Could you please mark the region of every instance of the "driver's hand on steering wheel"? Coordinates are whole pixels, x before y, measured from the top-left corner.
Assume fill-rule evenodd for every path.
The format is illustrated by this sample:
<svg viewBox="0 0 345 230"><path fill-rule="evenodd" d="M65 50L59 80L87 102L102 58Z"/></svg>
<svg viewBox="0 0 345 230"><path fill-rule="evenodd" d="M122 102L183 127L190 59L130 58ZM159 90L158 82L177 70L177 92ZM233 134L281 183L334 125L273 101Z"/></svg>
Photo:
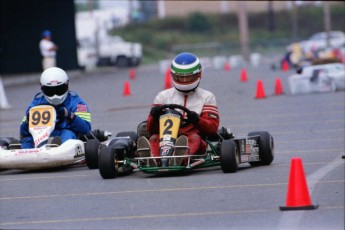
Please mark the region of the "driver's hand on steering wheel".
<svg viewBox="0 0 345 230"><path fill-rule="evenodd" d="M73 119L74 121L75 116L73 112L69 111L66 107L58 107L57 109L56 107L57 116L60 118L66 118L72 121Z"/></svg>
<svg viewBox="0 0 345 230"><path fill-rule="evenodd" d="M161 107L162 106L153 106L151 109L150 113L152 117L156 120L158 120L160 115Z"/></svg>
<svg viewBox="0 0 345 230"><path fill-rule="evenodd" d="M187 117L190 121L192 124L197 124L199 123L199 119L200 119L198 114L196 112L192 111L189 112L191 113L187 113Z"/></svg>

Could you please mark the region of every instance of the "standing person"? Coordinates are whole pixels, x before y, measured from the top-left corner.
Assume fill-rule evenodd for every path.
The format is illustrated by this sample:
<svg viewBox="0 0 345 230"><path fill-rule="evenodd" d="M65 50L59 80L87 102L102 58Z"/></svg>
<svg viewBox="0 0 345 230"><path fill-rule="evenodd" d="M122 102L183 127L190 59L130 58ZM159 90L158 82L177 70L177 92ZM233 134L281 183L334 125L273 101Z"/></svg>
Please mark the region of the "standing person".
<svg viewBox="0 0 345 230"><path fill-rule="evenodd" d="M70 139L77 139L79 134L86 135L91 131L91 116L87 104L75 92L69 91L69 79L65 71L57 67L51 67L44 71L43 72L40 79L41 89L41 93L36 94L33 100L30 104L22 121L20 128L21 148L33 148L34 146L33 138L28 129L28 124L30 120L29 115L30 108L39 105L50 105L54 106L57 115L57 119L54 131L49 135L52 137L58 136L57 140L62 143Z"/></svg>
<svg viewBox="0 0 345 230"><path fill-rule="evenodd" d="M54 44L51 39L52 34L51 33L49 30L45 30L42 34L42 38L39 44L40 51L42 56L42 66L43 70L45 70L50 67L55 67L56 65L56 53L58 49L57 45Z"/></svg>
<svg viewBox="0 0 345 230"><path fill-rule="evenodd" d="M191 111L191 114L182 114L192 122L188 126L179 128L179 136L176 141L176 145L183 146L188 146L190 150L190 154L204 154L206 150L207 144L203 137L209 135L216 135L219 124L219 114L216 99L213 93L198 87L202 76L202 67L198 57L191 53L181 53L174 58L171 65L171 74L173 78L174 87L160 92L155 98L149 115L147 119L147 130L150 135L149 141L144 137L138 138L138 148L150 148L150 155L148 151L138 152L141 157L146 157L151 156L156 157L160 155L159 150L159 116L160 106L166 104L177 104L183 106ZM185 155L184 150L180 153L178 148L173 155ZM154 166L158 163L154 160L150 160L150 165ZM180 165L182 162L182 158L177 164Z"/></svg>

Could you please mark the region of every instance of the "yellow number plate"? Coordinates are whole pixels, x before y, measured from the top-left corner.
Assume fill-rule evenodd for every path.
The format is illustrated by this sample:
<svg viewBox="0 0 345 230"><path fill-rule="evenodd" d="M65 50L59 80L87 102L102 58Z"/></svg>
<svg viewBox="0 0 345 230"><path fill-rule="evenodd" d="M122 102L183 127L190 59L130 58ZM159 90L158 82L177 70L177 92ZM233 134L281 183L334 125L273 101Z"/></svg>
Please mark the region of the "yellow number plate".
<svg viewBox="0 0 345 230"><path fill-rule="evenodd" d="M52 106L46 105L44 106L37 106L30 109L29 116L29 128L41 127L43 126L48 127L53 125L53 123L55 115L55 110Z"/></svg>
<svg viewBox="0 0 345 230"><path fill-rule="evenodd" d="M163 140L171 139L172 138L176 139L178 134L180 123L180 117L174 114L167 114L160 117L160 139L163 138Z"/></svg>

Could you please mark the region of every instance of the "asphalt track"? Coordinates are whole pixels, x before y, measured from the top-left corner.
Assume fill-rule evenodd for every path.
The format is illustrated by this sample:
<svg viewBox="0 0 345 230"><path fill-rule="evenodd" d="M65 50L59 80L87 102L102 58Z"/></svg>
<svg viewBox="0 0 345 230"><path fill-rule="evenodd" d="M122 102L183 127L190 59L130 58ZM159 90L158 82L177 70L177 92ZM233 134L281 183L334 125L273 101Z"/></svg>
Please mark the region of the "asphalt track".
<svg viewBox="0 0 345 230"><path fill-rule="evenodd" d="M200 87L212 91L216 95L221 115L221 126L229 127L236 136L243 136L252 131L268 130L273 136L275 141L275 158L271 166L253 167L243 163L237 173L225 174L218 167L174 175L154 175L137 172L111 180L103 180L97 170L90 170L86 167L74 167L52 170L28 172L17 170L0 171L0 229L316 229L344 229L344 149L344 132L345 91L303 95L290 95L286 78L294 72L270 71L269 62L264 62L260 67L246 66L248 82L240 82L240 67L233 68L227 72L222 69L204 68L204 75ZM71 80L71 88L86 100L92 112L93 128L106 129L115 134L121 131L135 131L138 124L146 118L155 95L164 88L164 73L159 72L158 66L143 66L136 68L136 78L130 80L128 70L109 69L75 76ZM0 110L0 136L18 136L18 127L27 106L39 88L37 82L6 86L6 94L12 110ZM305 174L300 176L305 176L312 204L320 206L315 210L280 211L278 207L286 205L289 173L291 161L295 157L302 159ZM263 81L266 98L255 99L257 79ZM284 95L274 95L275 78L281 79ZM124 82L130 82L131 96L123 96Z"/></svg>

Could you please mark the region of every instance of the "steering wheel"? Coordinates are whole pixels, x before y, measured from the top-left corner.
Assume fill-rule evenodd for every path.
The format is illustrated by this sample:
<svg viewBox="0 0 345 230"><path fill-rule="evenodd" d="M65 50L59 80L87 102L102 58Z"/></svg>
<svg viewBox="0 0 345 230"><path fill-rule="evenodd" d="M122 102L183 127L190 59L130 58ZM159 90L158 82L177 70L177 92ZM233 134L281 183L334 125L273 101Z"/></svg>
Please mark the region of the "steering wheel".
<svg viewBox="0 0 345 230"><path fill-rule="evenodd" d="M172 109L174 110L179 109L186 113L187 115L186 119L185 117L184 119L181 114L181 123L180 127L184 127L188 126L191 122L189 118L188 120L188 114L192 113L191 112L190 110L183 106L176 104L165 104L160 106L160 110L159 111L161 115L163 111L163 110L167 108Z"/></svg>

